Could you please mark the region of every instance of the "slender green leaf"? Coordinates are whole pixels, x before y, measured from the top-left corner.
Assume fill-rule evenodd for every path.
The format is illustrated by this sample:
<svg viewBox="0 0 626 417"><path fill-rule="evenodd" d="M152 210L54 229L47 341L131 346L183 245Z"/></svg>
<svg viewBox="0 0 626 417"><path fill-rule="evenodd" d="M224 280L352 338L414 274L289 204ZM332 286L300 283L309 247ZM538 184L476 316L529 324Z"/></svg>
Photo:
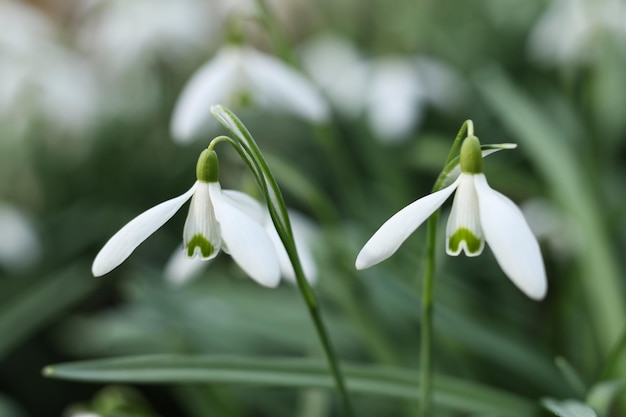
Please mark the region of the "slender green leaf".
<svg viewBox="0 0 626 417"><path fill-rule="evenodd" d="M597 417L595 411L585 404L581 402L573 400L567 400L559 401L548 398L542 400L542 405L548 410L560 417Z"/></svg>
<svg viewBox="0 0 626 417"><path fill-rule="evenodd" d="M317 360L290 358L263 358L216 356L151 355L78 362L48 366L44 370L44 375L55 378L104 383L226 383L298 388L332 388L333 381L325 363ZM503 417L523 417L533 415L537 407L530 401L521 397L488 387L449 377L435 376L434 401L439 407L473 413L496 413ZM348 389L354 393L394 397L409 400L419 400L418 371L385 367L347 364L342 367L346 376Z"/></svg>

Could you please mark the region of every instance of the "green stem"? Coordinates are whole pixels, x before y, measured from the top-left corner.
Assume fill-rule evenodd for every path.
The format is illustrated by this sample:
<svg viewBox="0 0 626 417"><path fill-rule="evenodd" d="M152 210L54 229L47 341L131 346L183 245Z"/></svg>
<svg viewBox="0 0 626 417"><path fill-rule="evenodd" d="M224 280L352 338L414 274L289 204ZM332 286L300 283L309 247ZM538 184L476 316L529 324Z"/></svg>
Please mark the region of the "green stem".
<svg viewBox="0 0 626 417"><path fill-rule="evenodd" d="M322 319L317 299L305 275L298 255L286 206L279 187L269 167L258 146L245 126L231 111L221 106L214 106L212 113L238 140L227 141L232 145L251 170L267 202L269 212L278 234L286 250L294 271L298 287L306 304L330 367L346 416L353 417L354 413L347 392L336 354L328 336L328 333Z"/></svg>
<svg viewBox="0 0 626 417"><path fill-rule="evenodd" d="M427 226L426 257L422 288L422 304L420 350L420 400L418 411L418 417L426 417L431 414L432 392L432 320L434 305L434 284L437 228L440 210L438 208L428 219ZM448 172L448 167L454 159L466 131L470 135L474 134L473 122L467 119L461 127L452 145L443 169L435 183L432 192L439 191Z"/></svg>
<svg viewBox="0 0 626 417"><path fill-rule="evenodd" d="M432 345L432 318L434 303L434 283L435 261L436 236L439 213L439 209L428 219L427 228L427 242L425 268L423 280L422 297L421 333L420 366L421 371L420 384L421 391L418 416L422 417L426 417L430 415L430 411L432 399L432 359L431 355Z"/></svg>

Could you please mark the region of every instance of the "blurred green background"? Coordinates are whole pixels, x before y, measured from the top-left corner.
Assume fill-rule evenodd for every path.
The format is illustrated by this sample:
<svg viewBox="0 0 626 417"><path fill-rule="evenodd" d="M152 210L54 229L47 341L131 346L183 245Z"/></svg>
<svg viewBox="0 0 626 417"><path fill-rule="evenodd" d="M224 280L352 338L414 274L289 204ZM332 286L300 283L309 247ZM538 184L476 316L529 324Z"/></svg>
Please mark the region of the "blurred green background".
<svg viewBox="0 0 626 417"><path fill-rule="evenodd" d="M298 289L286 281L273 291L249 281L229 257L221 256L189 282L177 285L165 276L167 260L181 243L185 208L134 252L124 264L104 278L91 277L91 262L108 238L133 217L160 202L184 193L194 181L196 157L214 136L225 133L214 122L193 143L182 145L172 141L170 125L177 98L193 73L233 39L281 59L321 92L332 114L325 123L311 123L291 114L238 99L228 103L248 127L268 159L289 206L315 224L311 244L319 271L315 289L339 355L346 362L418 369L420 292L425 232L420 228L391 259L365 271L354 271L355 255L380 224L405 205L429 192L462 121L472 119L482 144L515 142L519 148L489 157L484 166L491 185L520 204L541 244L549 282L548 297L540 303L525 298L504 275L488 250L479 258L446 257L442 240L449 204L442 211L438 254L434 347L434 372L516 395L537 406L528 416L552 415L539 407L541 398L587 402L599 416L624 416L626 301L624 286L626 231L625 143L626 135L626 3L622 0L565 0L553 1L488 0L306 1L153 0L31 1L2 0L0 10L0 416L77 416L88 409L103 416L340 416L334 392L228 384L119 385L71 382L44 378L40 369L51 363L149 353L228 354L262 357L323 357ZM358 415L412 415L416 402L384 396L354 394ZM221 185L259 195L245 166L229 148L220 146ZM496 416L442 405L435 416Z"/></svg>

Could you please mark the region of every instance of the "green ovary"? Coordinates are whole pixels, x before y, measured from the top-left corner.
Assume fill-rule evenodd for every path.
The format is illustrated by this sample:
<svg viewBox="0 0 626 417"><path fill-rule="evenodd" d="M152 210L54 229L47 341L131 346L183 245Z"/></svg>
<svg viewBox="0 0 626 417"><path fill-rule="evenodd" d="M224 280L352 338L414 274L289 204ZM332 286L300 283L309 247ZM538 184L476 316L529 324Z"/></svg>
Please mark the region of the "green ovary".
<svg viewBox="0 0 626 417"><path fill-rule="evenodd" d="M213 246L204 236L200 234L195 234L190 240L187 244L187 254L189 257L193 257L196 248L197 246L200 250L203 258L209 258L213 254L215 250Z"/></svg>
<svg viewBox="0 0 626 417"><path fill-rule="evenodd" d="M476 236L473 232L466 228L461 227L449 238L448 245L451 252L457 253L459 250L459 246L461 242L465 241L467 250L470 254L476 254L480 252L481 248L482 240Z"/></svg>

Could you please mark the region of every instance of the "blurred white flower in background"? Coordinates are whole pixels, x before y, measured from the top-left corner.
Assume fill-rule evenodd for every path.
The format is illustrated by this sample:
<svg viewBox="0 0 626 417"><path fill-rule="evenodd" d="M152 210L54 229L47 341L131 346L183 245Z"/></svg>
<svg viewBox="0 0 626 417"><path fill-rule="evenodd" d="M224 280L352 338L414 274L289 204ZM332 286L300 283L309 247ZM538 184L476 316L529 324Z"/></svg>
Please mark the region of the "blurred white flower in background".
<svg viewBox="0 0 626 417"><path fill-rule="evenodd" d="M317 265L313 256L312 249L318 238L316 229L313 223L302 214L289 210L289 216L296 245L305 276L312 285L316 282L318 276ZM175 285L183 285L199 275L206 267L208 263L196 258L192 259L188 257L181 246L172 255L166 264L164 275L167 281ZM285 249L275 228L268 212L262 209L259 203L259 209L265 212L262 218L255 216L260 223L264 226L277 253L282 277L291 283L295 283L295 274ZM250 213L249 207L246 212Z"/></svg>
<svg viewBox="0 0 626 417"><path fill-rule="evenodd" d="M325 123L329 117L329 110L325 101L314 85L304 76L278 59L249 47L232 45L222 47L212 59L197 70L183 90L176 104L171 124L171 134L177 142L189 142L196 138L198 134L212 124L218 126L210 111L211 106L218 104L234 107L249 102L270 111L276 111L296 115L312 123Z"/></svg>
<svg viewBox="0 0 626 417"><path fill-rule="evenodd" d="M38 261L41 253L41 249L39 239L33 227L30 222L20 211L13 207L5 204L0 203L0 265L11 272L16 272L24 269L32 265Z"/></svg>
<svg viewBox="0 0 626 417"><path fill-rule="evenodd" d="M99 103L99 86L88 63L81 57L59 42L60 35L50 20L36 9L24 3L8 0L0 2L0 72L0 118L11 128L19 133L36 121L44 120L64 132L80 133L90 126L97 114Z"/></svg>
<svg viewBox="0 0 626 417"><path fill-rule="evenodd" d="M559 209L548 200L540 198L535 198L526 201L519 206L535 236L541 241L545 241L554 252L557 255L565 259L570 259L584 247L583 243L584 241L581 231L575 220L571 218L568 214Z"/></svg>
<svg viewBox="0 0 626 417"><path fill-rule="evenodd" d="M360 55L354 46L346 40L332 35L324 34L317 37L310 41L303 47L302 58L304 67L338 111L349 117L357 117L361 112L366 99L367 85L369 74L369 65Z"/></svg>
<svg viewBox="0 0 626 417"><path fill-rule="evenodd" d="M593 59L594 47L604 40L598 35L606 33L616 37L621 42L626 41L626 6L622 0L591 1L587 0L557 0L551 2L544 14L538 20L529 37L528 46L531 57L542 63L557 65L569 63L578 64L583 64Z"/></svg>
<svg viewBox="0 0 626 417"><path fill-rule="evenodd" d="M153 65L157 58L175 63L181 60L194 58L194 54L205 49L214 34L216 24L208 2L195 0L178 0L174 1L164 0L90 0L81 2L81 11L82 25L78 34L79 43L84 51L89 54L104 68L117 74L122 74L138 66Z"/></svg>
<svg viewBox="0 0 626 417"><path fill-rule="evenodd" d="M340 113L350 118L365 114L369 127L376 137L385 142L398 142L407 139L412 131L418 128L427 105L433 105L443 112L456 110L463 98L464 86L459 76L448 65L429 57L397 56L380 57L367 60L361 57L357 49L350 42L335 36L326 34L317 37L303 47L302 58L305 69Z"/></svg>

